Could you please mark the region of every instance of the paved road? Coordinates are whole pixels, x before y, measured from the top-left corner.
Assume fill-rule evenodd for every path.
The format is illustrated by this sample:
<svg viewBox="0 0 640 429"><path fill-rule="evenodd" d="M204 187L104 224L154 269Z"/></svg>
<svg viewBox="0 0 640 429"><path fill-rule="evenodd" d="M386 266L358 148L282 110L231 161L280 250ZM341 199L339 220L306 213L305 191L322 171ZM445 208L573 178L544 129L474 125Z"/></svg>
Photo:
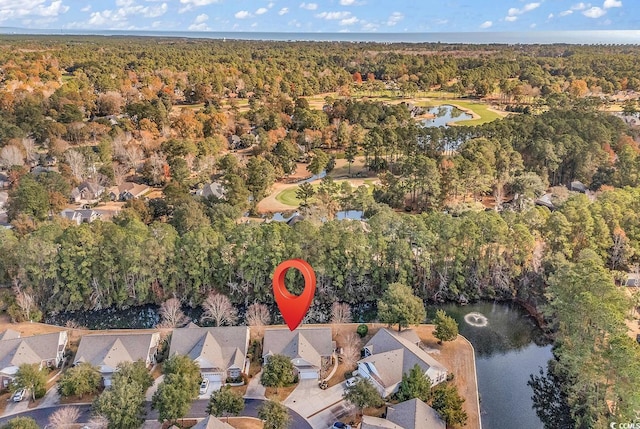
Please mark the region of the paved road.
<svg viewBox="0 0 640 429"><path fill-rule="evenodd" d="M58 409L65 406L57 406L55 407L43 408L37 409L2 418L0 418L0 426L5 424L14 417L21 416L30 417L36 420L40 427L44 428L48 422L49 416ZM193 404L189 412L185 418L202 418L206 416L207 400L196 400ZM256 399L245 399L245 407L242 413L242 416L257 417L258 413L258 409L264 401ZM301 416L293 410L289 409L289 413L292 419L291 428L300 429L313 429L311 425ZM91 417L89 405L78 405L81 413L78 423L86 423ZM147 401L147 419L152 420L157 419L157 412L150 409L150 403Z"/></svg>

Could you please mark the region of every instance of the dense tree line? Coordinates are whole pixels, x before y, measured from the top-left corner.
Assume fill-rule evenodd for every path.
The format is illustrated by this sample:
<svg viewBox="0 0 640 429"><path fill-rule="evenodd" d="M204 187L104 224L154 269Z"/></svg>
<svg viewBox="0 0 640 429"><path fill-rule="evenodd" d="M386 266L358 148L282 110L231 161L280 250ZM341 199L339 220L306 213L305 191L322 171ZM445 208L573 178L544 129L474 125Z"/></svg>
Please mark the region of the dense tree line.
<svg viewBox="0 0 640 429"><path fill-rule="evenodd" d="M322 223L311 218L291 227L283 223L237 224L220 210L211 211L211 226L199 225L179 233L172 225L156 221L146 226L131 209L113 222L97 222L73 226L55 221L45 223L34 232L21 236L10 230L0 230L1 274L4 283L32 296L36 305L46 312L122 307L161 302L175 294L186 305L199 306L212 290L228 295L235 304L247 305L255 301L271 304L270 277L277 264L286 258L301 257L312 263L318 275L317 304L331 304L335 299L354 304L380 296L392 282L409 284L425 300L473 300L481 298L515 298L536 301L541 293L541 268L545 254L575 260L583 249L593 249L612 269L625 270L637 263L640 246L637 212L638 191L634 188L605 191L593 202L581 194L570 197L554 212L538 207L519 212L467 212L458 217L436 212L410 216L396 213L383 206L374 205L367 223L335 221Z"/></svg>

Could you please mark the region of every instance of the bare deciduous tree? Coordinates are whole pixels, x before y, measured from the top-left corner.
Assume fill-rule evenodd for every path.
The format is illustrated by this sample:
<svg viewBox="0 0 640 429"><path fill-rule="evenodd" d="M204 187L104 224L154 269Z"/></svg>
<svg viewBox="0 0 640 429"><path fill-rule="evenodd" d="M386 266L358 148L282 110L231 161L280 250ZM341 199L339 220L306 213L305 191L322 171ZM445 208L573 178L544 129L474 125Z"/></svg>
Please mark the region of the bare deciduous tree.
<svg viewBox="0 0 640 429"><path fill-rule="evenodd" d="M21 144L24 150L24 151L27 161L32 162L30 161L35 161L37 158L36 148L34 139L28 138L24 138L21 140Z"/></svg>
<svg viewBox="0 0 640 429"><path fill-rule="evenodd" d="M350 323L352 320L351 314L351 310L349 304L345 303L334 302L331 309L331 323Z"/></svg>
<svg viewBox="0 0 640 429"><path fill-rule="evenodd" d="M82 180L86 172L86 160L83 154L75 150L71 149L65 153L65 159L70 168L72 173L77 180Z"/></svg>
<svg viewBox="0 0 640 429"><path fill-rule="evenodd" d="M165 179L164 175L165 171L164 167L166 163L166 159L158 153L154 152L148 158L145 165L148 166L147 179L153 184L160 184L164 183Z"/></svg>
<svg viewBox="0 0 640 429"><path fill-rule="evenodd" d="M75 423L78 419L80 415L78 408L74 407L65 407L59 409L50 415L48 422L48 427L52 429L61 429L68 428Z"/></svg>
<svg viewBox="0 0 640 429"><path fill-rule="evenodd" d="M267 306L263 304L259 303L253 303L248 307L246 315L246 324L249 326L261 326L268 325L271 320L271 316Z"/></svg>
<svg viewBox="0 0 640 429"><path fill-rule="evenodd" d="M3 147L0 151L0 163L8 168L12 166L20 166L24 165L24 157L22 152L17 146L13 145L8 145Z"/></svg>
<svg viewBox="0 0 640 429"><path fill-rule="evenodd" d="M237 310L235 309L227 296L217 293L211 292L201 306L204 310L203 316L202 320L212 320L216 326L233 325L237 320Z"/></svg>
<svg viewBox="0 0 640 429"><path fill-rule="evenodd" d="M346 334L344 340L342 348L342 359L347 368L351 368L356 366L357 362L360 358L360 354L362 346L362 342L358 335L352 332Z"/></svg>
<svg viewBox="0 0 640 429"><path fill-rule="evenodd" d="M130 168L125 165L121 163L115 163L113 167L114 173L114 178L116 185L120 186L121 185L125 182L126 177L130 170Z"/></svg>
<svg viewBox="0 0 640 429"><path fill-rule="evenodd" d="M107 429L109 425L109 422L107 418L101 415L95 415L87 422L87 426L91 429Z"/></svg>
<svg viewBox="0 0 640 429"><path fill-rule="evenodd" d="M142 150L139 146L135 145L129 145L125 151L125 164L129 167L133 169L137 169L139 163L144 159L144 155Z"/></svg>
<svg viewBox="0 0 640 429"><path fill-rule="evenodd" d="M30 293L22 289L17 286L14 286L13 291L15 295L15 302L19 310L18 318L22 321L32 320L35 314L39 311L35 302L34 296Z"/></svg>
<svg viewBox="0 0 640 429"><path fill-rule="evenodd" d="M177 298L173 297L162 303L159 310L159 313L162 319L159 327L169 328L182 327L188 322L188 318L181 309L181 303Z"/></svg>

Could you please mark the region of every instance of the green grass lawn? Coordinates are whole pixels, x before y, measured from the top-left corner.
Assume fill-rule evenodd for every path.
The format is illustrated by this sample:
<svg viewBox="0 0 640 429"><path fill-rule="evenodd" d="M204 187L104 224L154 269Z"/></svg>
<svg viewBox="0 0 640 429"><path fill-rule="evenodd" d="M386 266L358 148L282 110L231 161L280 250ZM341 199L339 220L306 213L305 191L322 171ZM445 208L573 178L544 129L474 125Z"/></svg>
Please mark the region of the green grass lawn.
<svg viewBox="0 0 640 429"><path fill-rule="evenodd" d="M296 197L297 187L293 187L280 192L276 197L276 200L283 204L294 207L298 207L302 201Z"/></svg>
<svg viewBox="0 0 640 429"><path fill-rule="evenodd" d="M355 91L351 94L358 99L366 98L371 101L390 102L400 102L402 101L413 102L422 107L433 107L445 104L451 104L459 106L461 108L470 110L477 114L481 118L460 121L453 125L467 125L471 126L480 125L501 118L499 114L493 111L489 110L489 105L481 102L457 99L454 94L449 92L429 91L418 91L413 98L405 98L397 96L395 92L386 90L369 93L368 91ZM324 101L324 97L307 97L308 102L318 108ZM336 93L334 97L339 97Z"/></svg>
<svg viewBox="0 0 640 429"><path fill-rule="evenodd" d="M476 113L481 118L462 121L460 121L456 124L461 125L479 125L493 121L502 117L499 114L493 111L489 110L489 106L485 103L473 102L458 100L451 100L443 101L442 104L449 102L458 106L464 109L468 109Z"/></svg>
<svg viewBox="0 0 640 429"><path fill-rule="evenodd" d="M296 197L296 192L299 187L291 187L293 188L286 189L282 191L275 196L276 200L283 204L294 207L298 207L302 201ZM373 192L373 187L375 179L365 179L364 181L365 185L369 188L369 193ZM316 191L319 186L317 184L312 185ZM345 180L340 180L335 183L340 184ZM312 197L309 201L313 201Z"/></svg>

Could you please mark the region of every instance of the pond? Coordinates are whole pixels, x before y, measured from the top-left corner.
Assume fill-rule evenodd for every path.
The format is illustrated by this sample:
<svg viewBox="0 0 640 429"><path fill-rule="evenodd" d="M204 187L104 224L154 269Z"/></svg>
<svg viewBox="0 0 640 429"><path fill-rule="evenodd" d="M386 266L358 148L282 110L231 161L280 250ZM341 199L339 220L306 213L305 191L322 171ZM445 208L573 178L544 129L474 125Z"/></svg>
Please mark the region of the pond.
<svg viewBox="0 0 640 429"><path fill-rule="evenodd" d="M543 424L532 408L533 389L527 385L531 374L538 374L539 368L546 368L548 360L552 359L551 346L533 319L517 305L497 303L478 303L464 306L452 304L441 307L458 322L460 331L473 345L475 349L479 392L481 401L482 428L487 429L498 429L512 427L520 429L542 429Z"/></svg>
<svg viewBox="0 0 640 429"><path fill-rule="evenodd" d="M439 126L447 127L449 123L472 119L473 116L452 105L442 105L434 107L428 109L427 112L435 116L432 118L421 120L422 124L426 127L441 127Z"/></svg>

